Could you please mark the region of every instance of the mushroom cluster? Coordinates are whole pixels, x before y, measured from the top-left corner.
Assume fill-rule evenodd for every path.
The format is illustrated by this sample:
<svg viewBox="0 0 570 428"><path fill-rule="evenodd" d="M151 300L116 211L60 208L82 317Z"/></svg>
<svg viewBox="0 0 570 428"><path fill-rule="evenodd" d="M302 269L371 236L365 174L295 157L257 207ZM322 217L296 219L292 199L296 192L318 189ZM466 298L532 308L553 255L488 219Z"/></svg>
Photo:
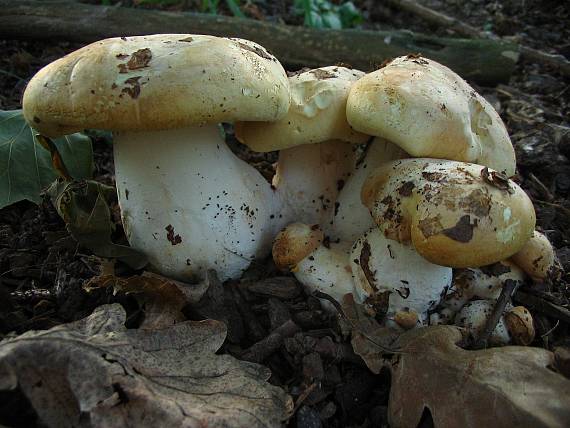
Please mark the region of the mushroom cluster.
<svg viewBox="0 0 570 428"><path fill-rule="evenodd" d="M367 143L356 157L341 190L330 202L336 208L331 222L316 218L305 221L299 217L275 238L272 255L278 267L290 269L309 291L322 291L339 300L349 292L386 326L408 329L427 324L455 323L475 338L480 333L507 280L518 286L528 280L545 281L556 265L553 249L545 236L535 230L535 212L529 197L511 178L516 169L514 151L504 124L492 106L462 79L446 67L426 58L410 55L395 59L384 67L360 78L352 83L346 99L346 120L353 130L369 136ZM535 338L532 318L526 308L508 305L490 338L490 344L529 344Z"/></svg>
<svg viewBox="0 0 570 428"><path fill-rule="evenodd" d="M514 151L502 119L489 103L452 70L418 54L396 58L370 74L338 65L307 70L288 77L278 60L259 45L246 40L199 35L173 34L108 39L88 45L45 67L29 82L22 101L26 120L42 135L56 137L90 127L113 131L117 190L125 230L130 244L145 253L156 270L182 280L203 277L207 269L216 269L221 279L238 278L251 262L272 252L277 267L290 270L311 291L319 290L339 301L349 292L385 325L405 329L432 323L456 323L477 334L505 281L545 281L556 267L553 249L545 236L535 231L535 213L529 197L511 178L516 168ZM235 156L225 143L218 126L222 122L234 122L236 138L256 152L280 151L273 182L269 183L255 168ZM530 343L534 334L531 315L523 307L509 307L492 336L494 343Z"/></svg>

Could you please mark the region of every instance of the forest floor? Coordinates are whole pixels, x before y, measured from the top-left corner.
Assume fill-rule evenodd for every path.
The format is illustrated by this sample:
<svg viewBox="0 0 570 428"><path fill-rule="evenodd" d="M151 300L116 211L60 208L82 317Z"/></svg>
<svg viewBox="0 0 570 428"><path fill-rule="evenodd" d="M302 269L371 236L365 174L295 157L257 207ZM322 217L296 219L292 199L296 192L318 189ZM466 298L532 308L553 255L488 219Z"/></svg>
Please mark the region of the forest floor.
<svg viewBox="0 0 570 428"><path fill-rule="evenodd" d="M386 426L390 380L388 374L374 375L360 362L351 357L332 359L330 348L339 344L342 338L336 318L321 310L318 299L304 294L292 277L283 277L269 259L252 267L242 281L234 281L225 288L227 307L219 308L220 313L232 314L229 335L223 349L236 355L270 333L272 312L286 313L302 329L262 362L274 373L270 382L283 387L295 399L305 397L289 426L305 427ZM103 289L88 293L82 287L87 280L99 274L99 261L73 241L50 201L46 198L39 206L28 202L20 202L0 210L0 338L30 330L48 329L56 325L84 318L102 303L119 302L127 309L129 327L138 327L144 311L134 298ZM559 281L532 288L531 293L570 310L570 80L547 67L522 60L509 82L495 87L475 87L499 112L509 131L517 156L517 181L533 200L537 215L537 228L546 234L554 246L565 272ZM570 58L570 5L556 1L545 1L423 0L423 4L456 17L472 25L550 53L558 53ZM45 65L80 46L66 42L0 40L0 110L21 109L21 96L28 80ZM377 29L403 28L430 34L454 36L447 31L432 27L420 19L371 0L355 2L365 16L364 28ZM570 346L569 325L543 309L531 307L537 330L534 346L550 349L558 345ZM0 425L32 426L38 422L22 396L10 396L0 393ZM302 19L293 12L290 2L247 2L246 14L252 18L302 24ZM95 139L95 180L114 186L112 147L107 141ZM238 153L270 176L275 154L256 155L240 147ZM274 288L264 294L250 284L276 276L288 292L284 293ZM116 241L125 240L119 223L114 236ZM21 417L17 422L9 415L19 408ZM186 317L192 319L198 317L189 310Z"/></svg>

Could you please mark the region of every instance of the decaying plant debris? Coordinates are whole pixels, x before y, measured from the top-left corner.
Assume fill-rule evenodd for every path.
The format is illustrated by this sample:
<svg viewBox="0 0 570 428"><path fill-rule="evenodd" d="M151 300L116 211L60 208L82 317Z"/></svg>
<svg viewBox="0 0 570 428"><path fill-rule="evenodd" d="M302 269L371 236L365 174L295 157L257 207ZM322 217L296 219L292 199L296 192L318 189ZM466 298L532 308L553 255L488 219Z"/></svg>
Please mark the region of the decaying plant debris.
<svg viewBox="0 0 570 428"><path fill-rule="evenodd" d="M44 423L53 427L94 426L137 426L141 427L174 426L200 427L205 426L235 426L264 427L275 426L288 417L292 409L292 401L281 389L264 382L270 375L269 370L262 366L241 361L227 355L214 355L225 339L226 329L223 323L211 320L199 322L186 321L166 328L153 330L127 330L124 326L126 314L119 304L100 306L89 318L41 332L29 332L0 344L0 389L4 391L20 388Z"/></svg>
<svg viewBox="0 0 570 428"><path fill-rule="evenodd" d="M389 422L394 426L416 426L419 420L434 420L436 427L460 416L472 416L473 425L509 425L512 420L523 426L567 426L567 405L559 399L568 396L567 383L555 370L568 375L568 326L570 322L567 273L553 283L523 287L514 295L515 304L524 304L532 311L537 332L533 347L543 347L555 353L532 348L507 348L477 351L463 350L455 344L461 339L455 328L437 328L428 333L413 332L396 342L395 337L373 336L348 313L339 327L334 316L321 310L318 300L304 294L294 279L275 272L270 260L252 268L242 280L224 286L213 282L201 302L203 306L179 305L163 312L180 290L160 279L147 282L146 293L128 293L137 282L134 278L115 294L112 287L99 287L86 294L83 285L99 273L99 263L71 237L49 202L45 201L38 207L23 202L0 212L0 330L3 337L33 329L44 329L85 317L103 303L120 301L127 310L126 324L131 328L147 325L151 331L135 330L134 336L155 338L180 326L153 331L159 325L204 318L223 319L228 326L228 337L220 351L270 367L272 374L270 383L280 386L295 399L294 417L288 420L289 426L383 426ZM553 242L566 273L570 267L569 226L570 166L568 162L568 80L545 68L523 62L510 82L491 89L479 89L501 114L509 128L518 158L518 181L537 207L538 225ZM9 72L0 78L0 108L18 108L21 91L36 68L77 47L66 44L53 45L9 41L0 43L5 54L0 60L0 69ZM536 24L546 12L539 12L530 4L526 12L507 4L493 13L491 3L481 8L479 2L465 2L461 7L474 12L474 25L482 26L487 18L502 27L503 36L530 21L526 30L537 37L521 36L524 42L538 48L555 40L556 20L550 30L538 33ZM38 409L28 403L21 388L0 393L0 424L31 426L38 423ZM110 150L101 136L95 142L96 179L113 186L113 171ZM396 25L427 29L426 24L378 5L371 12L376 18L389 15ZM512 386L513 379L504 375L524 366L525 395L511 392L496 395L499 388ZM251 154L236 146L236 151L271 177L273 155ZM125 243L115 204L111 201L109 213L114 226L112 242ZM119 263L116 274L122 279L138 274ZM122 399L126 390L110 388L97 390ZM447 1L431 0L422 3L448 5L454 13L460 6ZM289 404L280 400L275 415L286 416ZM392 370L391 403L388 407L390 384L385 366ZM467 397L489 404L480 410ZM177 407L167 407L171 417L181 416ZM118 404L118 409L135 408L133 402ZM11 424L9 417L17 412L23 418ZM226 128L228 143L233 143L231 128ZM489 409L496 409L493 421L482 419L492 413ZM351 330L352 342L356 355L348 342L347 330ZM262 419L269 425L279 424L278 419ZM154 285L164 288L165 295L152 289ZM540 396L529 394L539 388L545 393ZM78 376L75 380L85 382L89 376ZM406 414L399 412L402 402L406 407ZM418 372L426 382L418 384ZM167 316L154 318L158 311ZM504 14L510 6L517 10ZM216 358L212 349L208 358Z"/></svg>

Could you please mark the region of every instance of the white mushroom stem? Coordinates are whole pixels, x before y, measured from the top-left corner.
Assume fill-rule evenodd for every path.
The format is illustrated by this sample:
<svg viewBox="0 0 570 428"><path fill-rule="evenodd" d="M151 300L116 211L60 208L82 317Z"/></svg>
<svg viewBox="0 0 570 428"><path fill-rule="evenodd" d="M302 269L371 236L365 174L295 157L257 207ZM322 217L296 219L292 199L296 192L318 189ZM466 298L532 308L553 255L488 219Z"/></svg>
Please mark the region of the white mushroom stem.
<svg viewBox="0 0 570 428"><path fill-rule="evenodd" d="M495 303L494 301L486 300L476 300L465 304L456 317L455 324L466 329L471 338L478 338L485 327L488 319L492 313ZM510 343L511 337L503 314L499 320L495 328L489 338L489 344L495 346L506 345Z"/></svg>
<svg viewBox="0 0 570 428"><path fill-rule="evenodd" d="M356 300L362 303L368 302L372 305L379 304L386 311L386 319L394 319L399 312L415 312L418 316L418 320L420 324L428 320L428 311L436 307L445 291L451 283L452 277L452 272L450 268L432 264L419 255L411 246L387 239L378 228L373 228L362 236L353 246L350 258L353 274ZM383 294L388 300L379 299Z"/></svg>
<svg viewBox="0 0 570 428"><path fill-rule="evenodd" d="M352 242L356 241L361 235L374 226L374 222L367 207L361 202L361 191L363 184L369 173L384 163L407 157L407 155L402 149L386 140L377 137L367 146L365 154L361 161L357 162L354 168L339 194L335 204L335 213L332 225L323 225L325 232L334 240L340 239L341 241Z"/></svg>
<svg viewBox="0 0 570 428"><path fill-rule="evenodd" d="M445 321L451 321L455 313L459 311L468 301L474 298L490 300L497 300L505 283L507 280L514 281L517 285L521 285L525 279L525 275L523 271L511 261L506 260L494 264L478 268L458 269L454 270L454 276L452 286L440 304L442 317L437 323L445 323Z"/></svg>
<svg viewBox="0 0 570 428"><path fill-rule="evenodd" d="M358 303L366 303L374 310L377 297L385 304L387 325L394 325L393 319L404 328L412 328L416 322L421 323L427 319L429 309L437 305L443 293L451 282L451 268L430 264L410 247L386 239L376 227L363 235L351 249L347 243L331 244L327 247L322 243L323 233L318 228L296 223L289 226L277 236L273 248L273 256L277 266L290 267L298 280L311 292L318 290L328 294L339 302L346 293L354 293Z"/></svg>
<svg viewBox="0 0 570 428"><path fill-rule="evenodd" d="M311 292L320 291L329 295L339 302L341 302L344 295L353 292L353 284L351 267L348 261L350 246L345 244L337 244L331 243L328 249L322 244L314 251L302 260L294 267L293 272L296 278ZM326 303L321 299L325 307L328 307L328 302Z"/></svg>
<svg viewBox="0 0 570 428"><path fill-rule="evenodd" d="M148 256L151 264L162 273L175 278L187 279L203 277L207 269L215 269L222 280L239 277L252 260L268 254L271 247L271 240L281 226L278 221L281 209L274 193L269 184L256 169L234 156L222 139L217 125L150 132L116 132L114 140L116 182L126 235L131 245Z"/></svg>
<svg viewBox="0 0 570 428"><path fill-rule="evenodd" d="M284 211L281 213L284 225L294 221L308 224L318 224L322 226L331 222L334 215L336 199L340 188L346 180L354 165L354 146L350 143L335 140L322 143L299 146L282 150L280 152L273 184L279 197L283 202Z"/></svg>

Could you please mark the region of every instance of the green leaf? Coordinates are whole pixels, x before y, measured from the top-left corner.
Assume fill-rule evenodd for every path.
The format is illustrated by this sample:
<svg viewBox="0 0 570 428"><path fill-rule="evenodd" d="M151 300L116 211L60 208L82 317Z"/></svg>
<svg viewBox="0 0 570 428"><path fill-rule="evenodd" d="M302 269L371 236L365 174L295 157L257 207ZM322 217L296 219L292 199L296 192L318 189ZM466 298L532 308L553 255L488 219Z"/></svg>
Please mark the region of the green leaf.
<svg viewBox="0 0 570 428"><path fill-rule="evenodd" d="M114 188L91 180L81 181L65 182L57 180L51 185L47 192L50 196L55 207L59 214L65 222L70 233L81 245L89 249L97 256L109 258L115 258L127 264L135 269L140 269L147 264L147 257L130 247L113 243L111 239L113 228L108 202L115 196Z"/></svg>
<svg viewBox="0 0 570 428"><path fill-rule="evenodd" d="M0 111L0 208L4 207L22 200L29 200L36 203L40 202L40 193L58 176L52 165L51 154L35 140L35 131L28 125L23 116L21 110L7 111ZM93 158L91 140L83 134L78 133L53 140L55 146L72 177L76 179L90 178L93 170Z"/></svg>
<svg viewBox="0 0 570 428"><path fill-rule="evenodd" d="M239 6L239 1L233 0L226 0L226 3L228 7L234 16L241 18L245 18L244 14L241 10Z"/></svg>
<svg viewBox="0 0 570 428"><path fill-rule="evenodd" d="M295 13L299 15L304 14L304 25L309 27L318 28L330 28L335 29L350 28L360 24L363 20L361 12L356 8L352 2L345 2L338 5L332 3L327 0L295 0L294 5Z"/></svg>
<svg viewBox="0 0 570 428"><path fill-rule="evenodd" d="M36 203L40 202L40 192L54 180L56 175L52 168L50 153L35 142L33 131L26 123L20 110L14 111L0 111L0 209L16 202L26 199Z"/></svg>
<svg viewBox="0 0 570 428"><path fill-rule="evenodd" d="M67 135L53 140L57 149L65 164L69 173L74 179L79 180L91 178L93 173L93 154L91 140L89 137L81 133L76 133L71 135Z"/></svg>

